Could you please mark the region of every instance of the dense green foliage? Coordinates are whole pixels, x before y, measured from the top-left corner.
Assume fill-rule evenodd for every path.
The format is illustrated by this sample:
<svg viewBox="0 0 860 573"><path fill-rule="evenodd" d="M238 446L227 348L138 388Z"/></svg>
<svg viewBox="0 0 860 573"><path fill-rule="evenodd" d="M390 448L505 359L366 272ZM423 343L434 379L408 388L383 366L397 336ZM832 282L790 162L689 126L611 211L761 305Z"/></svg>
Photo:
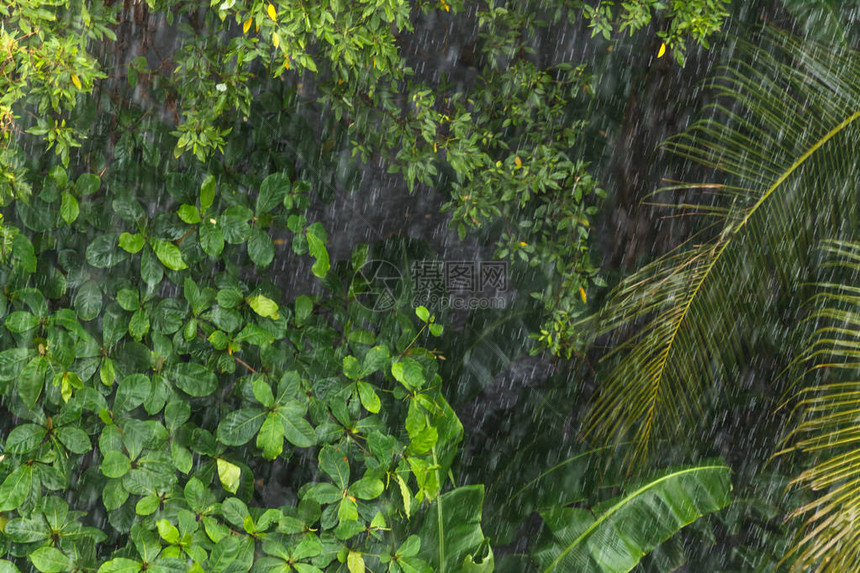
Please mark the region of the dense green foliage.
<svg viewBox="0 0 860 573"><path fill-rule="evenodd" d="M671 571L695 557L715 571L852 570L860 553L846 538L856 499L855 424L857 224L853 142L857 140L856 54L771 33L754 37L706 87L720 99L692 129L668 142L667 149L716 173L717 180L675 186L670 208L707 215L690 240L621 281L594 317L587 306L605 283L592 261L592 241L604 193L589 158L595 87L602 79L583 62L545 61L535 47L542 35L581 28L599 42L651 28L654 60L668 53L682 66L692 45L705 45L729 15L726 0L479 3L445 2L151 2L126 4L33 0L1 3L0 146L0 429L0 571L323 571ZM406 240L358 246L342 261L330 256L331 234L313 214L372 167L393 174L415 194L437 189L461 239L478 237L519 272L517 305L452 334L445 309L414 307L408 283L382 313L366 307L368 261L384 259L406 275L418 247ZM583 401L562 375L528 394L522 418L529 440L496 442L480 453L483 475L462 472L464 428L455 410L464 394L476 394L525 349L572 360L567 373L590 369L588 343L608 333L622 336L597 373L596 397L582 444L566 442L573 404ZM764 481L756 468L712 460L725 453L688 428L708 425L744 374L785 370L809 386L778 385L725 407L780 420L782 399L800 388L780 459ZM434 75L409 68L404 48L422 17L456 24L465 13L475 22L475 39L464 68ZM841 14L828 1L812 7L780 2L790 14ZM809 516L797 537L777 520L786 509ZM774 491L789 482L809 487L786 504ZM821 268L815 254L820 244L833 259ZM314 281L304 294L285 289ZM278 261L294 263L283 278ZM672 443L681 427L688 440Z"/></svg>

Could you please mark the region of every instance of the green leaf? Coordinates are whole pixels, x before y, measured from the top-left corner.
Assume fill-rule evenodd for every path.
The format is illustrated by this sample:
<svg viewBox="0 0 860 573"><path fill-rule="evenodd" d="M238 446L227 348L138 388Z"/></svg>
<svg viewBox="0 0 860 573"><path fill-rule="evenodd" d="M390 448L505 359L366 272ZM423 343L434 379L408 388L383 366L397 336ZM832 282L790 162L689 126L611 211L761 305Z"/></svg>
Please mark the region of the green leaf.
<svg viewBox="0 0 860 573"><path fill-rule="evenodd" d="M36 569L44 573L60 573L65 571L69 571L73 568L73 564L72 560L57 549L53 547L41 547L28 556Z"/></svg>
<svg viewBox="0 0 860 573"><path fill-rule="evenodd" d="M249 209L245 207L237 205L229 208L224 211L218 221L224 239L227 243L234 244L239 244L247 240L250 232L250 227L248 222L253 216L253 212Z"/></svg>
<svg viewBox="0 0 860 573"><path fill-rule="evenodd" d="M127 558L115 558L102 564L98 569L98 573L138 573L141 569L141 563Z"/></svg>
<svg viewBox="0 0 860 573"><path fill-rule="evenodd" d="M35 519L13 519L7 523L4 532L13 542L20 543L29 543L42 541L51 537L51 529L41 516Z"/></svg>
<svg viewBox="0 0 860 573"><path fill-rule="evenodd" d="M254 312L261 316L277 320L279 317L279 310L276 302L263 295L259 294L245 299Z"/></svg>
<svg viewBox="0 0 860 573"><path fill-rule="evenodd" d="M361 553L354 551L350 550L347 556L347 564L349 573L365 573L366 569L365 562Z"/></svg>
<svg viewBox="0 0 860 573"><path fill-rule="evenodd" d="M642 557L687 525L704 515L717 511L731 502L730 468L724 465L706 465L673 471L646 483L612 504L605 504L600 511L593 512L578 508L563 507L545 511L541 515L553 534L554 541L534 554L544 572L576 570L585 573L612 573L629 571L637 565Z"/></svg>
<svg viewBox="0 0 860 573"><path fill-rule="evenodd" d="M28 498L32 486L33 476L33 467L28 464L22 464L15 468L6 478L0 486L0 511L10 511L18 508Z"/></svg>
<svg viewBox="0 0 860 573"><path fill-rule="evenodd" d="M297 447L305 448L313 446L316 442L316 438L314 430L310 423L305 419L306 407L295 401L288 401L280 404L276 412L280 419L284 430L284 435L289 442Z"/></svg>
<svg viewBox="0 0 860 573"><path fill-rule="evenodd" d="M346 377L352 380L357 380L360 376L360 365L357 359L353 356L347 356L343 358L343 368L342 366L343 373Z"/></svg>
<svg viewBox="0 0 860 573"><path fill-rule="evenodd" d="M295 303L295 321L297 326L301 326L311 314L313 310L313 301L308 295L302 295L297 297Z"/></svg>
<svg viewBox="0 0 860 573"><path fill-rule="evenodd" d="M47 434L47 430L43 426L32 424L24 424L14 427L8 434L5 445L6 451L15 454L24 454L33 450L43 441Z"/></svg>
<svg viewBox="0 0 860 573"><path fill-rule="evenodd" d="M416 316L423 322L428 322L430 317L429 312L427 308L423 306L418 306L415 310Z"/></svg>
<svg viewBox="0 0 860 573"><path fill-rule="evenodd" d="M217 469L220 481L225 490L235 494L238 489L240 481L241 471L239 467L221 458L217 458Z"/></svg>
<svg viewBox="0 0 860 573"><path fill-rule="evenodd" d="M95 237L86 249L86 261L92 266L98 268L109 268L124 260L128 255L124 252L117 250L117 235L109 233Z"/></svg>
<svg viewBox="0 0 860 573"><path fill-rule="evenodd" d="M392 363L391 372L395 379L403 384L408 390L412 391L421 387L425 383L423 369L419 362L407 357Z"/></svg>
<svg viewBox="0 0 860 573"><path fill-rule="evenodd" d="M21 398L29 408L34 408L43 389L49 366L46 358L42 356L37 356L28 363L21 372L18 381L18 392Z"/></svg>
<svg viewBox="0 0 860 573"><path fill-rule="evenodd" d="M194 225L200 223L201 217L197 207L193 205L183 204L179 208L177 212L180 219L187 224Z"/></svg>
<svg viewBox="0 0 860 573"><path fill-rule="evenodd" d="M60 214L63 220L69 225L77 219L80 211L77 199L73 195L66 191L62 192L62 198L60 210Z"/></svg>
<svg viewBox="0 0 860 573"><path fill-rule="evenodd" d="M349 494L359 499L366 500L373 500L380 496L384 490L384 484L380 479L365 477L353 483L348 489Z"/></svg>
<svg viewBox="0 0 860 573"><path fill-rule="evenodd" d="M381 406L381 402L373 387L369 384L363 381L357 382L359 396L362 406L371 413L379 413Z"/></svg>
<svg viewBox="0 0 860 573"><path fill-rule="evenodd" d="M150 239L150 245L158 258L164 266L171 270L177 271L189 268L183 259L179 247L170 242L158 239Z"/></svg>
<svg viewBox="0 0 860 573"><path fill-rule="evenodd" d="M263 457L269 460L273 460L277 458L283 450L284 438L284 426L273 411L267 415L260 429L256 442L257 447L263 450Z"/></svg>
<svg viewBox="0 0 860 573"><path fill-rule="evenodd" d="M103 302L102 297L102 293L96 281L88 280L80 288L75 296L73 303L78 317L80 320L85 322L95 319L101 311Z"/></svg>
<svg viewBox="0 0 860 573"><path fill-rule="evenodd" d="M329 476L340 490L346 489L349 483L350 473L349 463L347 458L341 450L332 446L326 445L321 450L319 454L319 468Z"/></svg>
<svg viewBox="0 0 860 573"><path fill-rule="evenodd" d="M327 274L330 268L329 257L325 244L325 233L319 222L307 227L306 234L309 252L316 260L312 267L312 271L314 275L320 278L324 278Z"/></svg>
<svg viewBox="0 0 860 573"><path fill-rule="evenodd" d="M11 562L6 560L0 559L0 573L20 573L20 570Z"/></svg>
<svg viewBox="0 0 860 573"><path fill-rule="evenodd" d="M32 350L27 348L12 348L0 352L0 381L11 381L18 377L21 371L29 361L31 357Z"/></svg>
<svg viewBox="0 0 860 573"><path fill-rule="evenodd" d="M256 226L251 228L247 244L247 252L249 257L254 264L259 267L263 267L267 266L273 261L275 254L274 246L271 237L268 232Z"/></svg>
<svg viewBox="0 0 860 573"><path fill-rule="evenodd" d="M216 374L201 364L190 362L183 362L171 366L165 369L164 376L181 390L190 395L196 397L201 397L210 395L217 388L218 382Z"/></svg>
<svg viewBox="0 0 860 573"><path fill-rule="evenodd" d="M140 406L149 395L152 388L151 383L148 377L142 374L134 374L124 377L118 386L113 406L113 411L117 413L121 413L132 410Z"/></svg>
<svg viewBox="0 0 860 573"><path fill-rule="evenodd" d="M282 173L274 173L266 177L261 184L259 194L257 198L255 212L258 217L269 212L283 202L291 187L291 183L288 177Z"/></svg>
<svg viewBox="0 0 860 573"><path fill-rule="evenodd" d="M131 312L137 311L140 305L138 293L134 290L128 289L122 289L117 292L116 300L122 309Z"/></svg>
<svg viewBox="0 0 860 573"><path fill-rule="evenodd" d="M217 439L225 445L234 446L239 446L245 444L253 438L259 430L263 422L266 415L265 411L255 408L244 408L229 413L220 422L217 429Z"/></svg>
<svg viewBox="0 0 860 573"><path fill-rule="evenodd" d="M224 237L219 227L209 219L204 219L198 228L199 238L201 247L206 254L213 258L219 257L224 249L225 243Z"/></svg>
<svg viewBox="0 0 860 573"><path fill-rule="evenodd" d="M22 333L32 329L38 326L40 321L39 318L26 311L15 311L7 316L5 323L6 327L10 332L17 333Z"/></svg>
<svg viewBox="0 0 860 573"><path fill-rule="evenodd" d="M87 196L93 194L99 189L101 182L100 178L98 175L91 173L83 173L78 178L75 184L75 187L80 196Z"/></svg>
<svg viewBox="0 0 860 573"><path fill-rule="evenodd" d="M480 526L484 491L484 485L475 485L457 488L438 497L427 513L421 531L421 547L420 556L434 566L435 571L452 573L460 570L467 556L477 554L484 542L484 536Z"/></svg>
<svg viewBox="0 0 860 573"><path fill-rule="evenodd" d="M148 249L144 249L141 254L140 267L141 277L147 285L154 286L159 284L163 278L163 267L152 251Z"/></svg>
<svg viewBox="0 0 860 573"><path fill-rule="evenodd" d="M129 458L121 452L113 450L106 451L100 466L102 472L106 477L113 478L119 478L124 476L130 471L131 467Z"/></svg>
<svg viewBox="0 0 860 573"><path fill-rule="evenodd" d="M208 174L201 185L199 195L200 209L200 213L204 213L210 208L214 201L216 186L216 179L212 174Z"/></svg>
<svg viewBox="0 0 860 573"><path fill-rule="evenodd" d="M85 431L80 428L72 426L63 426L56 429L55 433L58 439L66 449L75 454L82 454L92 450L92 444L89 437Z"/></svg>

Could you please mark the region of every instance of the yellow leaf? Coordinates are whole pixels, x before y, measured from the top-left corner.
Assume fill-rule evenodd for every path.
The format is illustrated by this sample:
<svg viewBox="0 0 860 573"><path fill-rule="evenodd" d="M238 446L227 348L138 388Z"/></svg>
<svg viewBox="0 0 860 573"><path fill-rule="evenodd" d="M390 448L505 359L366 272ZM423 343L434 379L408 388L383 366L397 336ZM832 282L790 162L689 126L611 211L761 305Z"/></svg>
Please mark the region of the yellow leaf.
<svg viewBox="0 0 860 573"><path fill-rule="evenodd" d="M291 69L290 68L290 63L289 56L285 55L284 68L287 70Z"/></svg>
<svg viewBox="0 0 860 573"><path fill-rule="evenodd" d="M278 34L273 32L272 37L272 43L275 48L278 48L280 43L280 39Z"/></svg>
<svg viewBox="0 0 860 573"><path fill-rule="evenodd" d="M80 80L77 75L73 74L72 73L71 80L74 85L78 90L82 90L82 84Z"/></svg>
<svg viewBox="0 0 860 573"><path fill-rule="evenodd" d="M238 488L240 482L241 470L239 467L221 458L216 458L217 469L221 483L225 490L235 494Z"/></svg>
<svg viewBox="0 0 860 573"><path fill-rule="evenodd" d="M519 242L520 246L524 247L528 246L528 243L523 241Z"/></svg>
<svg viewBox="0 0 860 573"><path fill-rule="evenodd" d="M248 16L248 19L244 22L243 27L243 33L247 34L251 26L252 22L252 18Z"/></svg>
<svg viewBox="0 0 860 573"><path fill-rule="evenodd" d="M272 21L277 22L277 13L275 8L270 2L267 7L267 13L269 17Z"/></svg>
<svg viewBox="0 0 860 573"><path fill-rule="evenodd" d="M580 286L579 290L580 296L583 302L583 303L587 303L587 297L586 292L582 286Z"/></svg>
<svg viewBox="0 0 860 573"><path fill-rule="evenodd" d="M666 50L666 46L665 42L661 44L661 45L658 52L657 58L660 58L665 54Z"/></svg>
<svg viewBox="0 0 860 573"><path fill-rule="evenodd" d="M517 167L521 167L522 165L522 161L517 155L515 158L515 164Z"/></svg>

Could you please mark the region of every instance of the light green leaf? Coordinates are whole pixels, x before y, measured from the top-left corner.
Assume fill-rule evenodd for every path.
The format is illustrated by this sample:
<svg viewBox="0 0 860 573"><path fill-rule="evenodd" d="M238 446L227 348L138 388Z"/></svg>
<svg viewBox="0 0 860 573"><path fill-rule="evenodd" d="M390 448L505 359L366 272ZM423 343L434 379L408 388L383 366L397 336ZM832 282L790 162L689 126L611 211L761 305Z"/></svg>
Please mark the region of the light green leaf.
<svg viewBox="0 0 860 573"><path fill-rule="evenodd" d="M217 469L220 481L225 490L235 494L238 488L240 482L241 470L239 467L221 458L216 459L217 465Z"/></svg>
<svg viewBox="0 0 860 573"><path fill-rule="evenodd" d="M62 194L62 198L60 210L60 214L63 220L69 225L77 219L80 211L77 199L70 193L65 190Z"/></svg>
<svg viewBox="0 0 860 573"><path fill-rule="evenodd" d="M261 294L259 294L245 299L254 312L263 317L271 318L275 320L279 319L279 310L276 302Z"/></svg>
<svg viewBox="0 0 860 573"><path fill-rule="evenodd" d="M123 453L115 450L110 450L105 453L100 466L103 474L107 477L112 478L120 478L129 472L131 467L129 458Z"/></svg>
<svg viewBox="0 0 860 573"><path fill-rule="evenodd" d="M150 239L150 245L156 255L163 265L169 269L176 271L181 270L189 268L182 257L181 251L177 246L170 242L158 239Z"/></svg>
<svg viewBox="0 0 860 573"><path fill-rule="evenodd" d="M184 222L191 225L197 224L201 221L201 217L197 207L193 205L186 204L182 204L177 211L179 218Z"/></svg>
<svg viewBox="0 0 860 573"><path fill-rule="evenodd" d="M604 505L600 511L593 512L579 508L561 507L545 511L541 515L554 536L554 542L534 554L545 573L575 570L585 573L615 573L631 571L643 557L682 528L704 515L717 511L731 502L730 467L720 464L676 470L647 482L614 503Z"/></svg>
<svg viewBox="0 0 860 573"><path fill-rule="evenodd" d="M413 359L407 357L393 363L391 367L391 372L395 379L403 384L410 391L420 388L425 383L422 365Z"/></svg>
<svg viewBox="0 0 860 573"><path fill-rule="evenodd" d="M324 278L327 274L330 267L329 256L325 244L325 234L319 223L315 223L307 228L306 235L309 252L316 260L312 267L312 271L314 275L320 278ZM319 228L315 227L319 224Z"/></svg>
<svg viewBox="0 0 860 573"><path fill-rule="evenodd" d="M6 478L0 486L0 511L9 511L18 508L27 498L31 491L33 476L33 467L28 464L22 464L15 468Z"/></svg>
<svg viewBox="0 0 860 573"><path fill-rule="evenodd" d="M277 414L273 412L267 415L257 436L256 444L263 452L263 457L269 460L273 460L277 458L283 450L284 436L284 426L278 418Z"/></svg>
<svg viewBox="0 0 860 573"><path fill-rule="evenodd" d="M44 573L60 573L65 571L69 571L73 568L73 564L72 560L57 549L53 547L41 547L28 556L36 569Z"/></svg>

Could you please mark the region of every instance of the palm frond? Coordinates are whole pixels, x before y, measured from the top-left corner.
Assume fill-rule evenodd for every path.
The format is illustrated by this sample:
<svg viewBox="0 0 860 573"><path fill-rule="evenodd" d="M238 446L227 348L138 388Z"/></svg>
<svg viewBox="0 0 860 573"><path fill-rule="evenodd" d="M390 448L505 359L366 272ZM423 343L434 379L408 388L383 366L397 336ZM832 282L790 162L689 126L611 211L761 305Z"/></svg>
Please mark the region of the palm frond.
<svg viewBox="0 0 860 573"><path fill-rule="evenodd" d="M819 493L814 500L799 508L794 515L805 517L799 540L789 555L796 555L795 569L799 571L843 572L857 570L860 563L860 542L857 525L860 514L860 290L857 286L860 273L860 243L827 240L822 249L831 256L825 266L844 271L843 282L831 281L817 285L820 291L811 299L814 309L809 318L817 325L809 339L806 350L799 360L807 385L794 396L793 417L798 421L785 439L786 448L779 453L798 452L813 459L815 463L796 477L791 484Z"/></svg>
<svg viewBox="0 0 860 573"><path fill-rule="evenodd" d="M834 236L855 216L847 206L857 206L856 142L860 137L860 92L855 78L860 77L860 54L802 42L780 32L766 31L760 45L742 44L738 55L706 85L718 96L702 119L664 145L669 151L712 172L713 181L674 184L666 190L677 213L700 215L706 224L691 240L620 282L595 320L597 336L612 333L623 340L607 357L612 362L600 386L587 431L604 440L631 434L643 456L653 438L688 432L701 418L703 399L733 382L753 351L749 334L764 330L778 300L793 292L806 272L814 245L821 239ZM774 319L773 328L786 327Z"/></svg>

